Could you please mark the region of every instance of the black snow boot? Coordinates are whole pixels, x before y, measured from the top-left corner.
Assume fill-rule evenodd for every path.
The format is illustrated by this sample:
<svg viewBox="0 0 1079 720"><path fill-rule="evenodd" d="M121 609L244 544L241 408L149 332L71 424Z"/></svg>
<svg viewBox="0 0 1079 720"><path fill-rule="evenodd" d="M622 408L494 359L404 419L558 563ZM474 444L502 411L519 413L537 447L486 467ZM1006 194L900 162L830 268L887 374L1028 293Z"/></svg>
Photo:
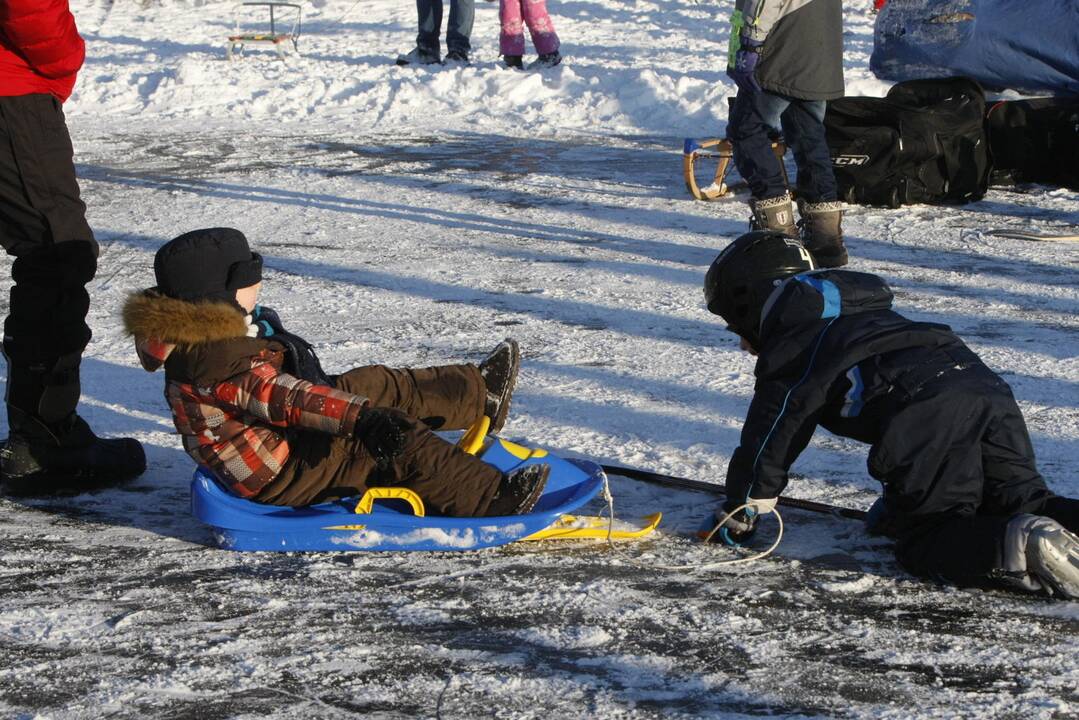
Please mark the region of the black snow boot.
<svg viewBox="0 0 1079 720"><path fill-rule="evenodd" d="M844 204L840 201L809 203L799 200L798 204L803 243L813 256L818 267L827 268L841 267L848 263L848 254L844 245L841 224Z"/></svg>
<svg viewBox="0 0 1079 720"><path fill-rule="evenodd" d="M444 59L444 63L456 63L466 65L470 65L470 59L467 51L456 49L448 51Z"/></svg>
<svg viewBox="0 0 1079 720"><path fill-rule="evenodd" d="M520 354L518 342L508 337L496 347L478 366L486 387L485 415L490 418L489 434L496 434L503 428L507 419L512 395L515 387L520 364Z"/></svg>
<svg viewBox="0 0 1079 720"><path fill-rule="evenodd" d="M6 494L22 496L71 494L122 484L143 473L146 465L143 449L135 439L100 439L75 411L80 395L80 375L81 353L73 352L47 363L31 366L8 358L8 373L6 395L9 435L0 452L0 486Z"/></svg>
<svg viewBox="0 0 1079 720"><path fill-rule="evenodd" d="M559 65L563 58L557 50L549 53L540 54L535 61L529 64L529 69L540 69L552 67Z"/></svg>
<svg viewBox="0 0 1079 720"><path fill-rule="evenodd" d="M504 55L503 57L505 66L508 68L517 69L523 69L523 60L521 55Z"/></svg>
<svg viewBox="0 0 1079 720"><path fill-rule="evenodd" d="M419 47L417 47L408 53L399 55L395 61L398 66L432 65L441 63L442 61L437 50L433 52Z"/></svg>
<svg viewBox="0 0 1079 720"><path fill-rule="evenodd" d="M783 195L771 198L749 200L753 215L750 224L751 230L771 230L780 232L793 238L798 238L798 230L794 220L794 210L789 192Z"/></svg>
<svg viewBox="0 0 1079 720"><path fill-rule="evenodd" d="M130 438L108 439L98 438L83 419L74 413L62 422L46 425L43 421L8 405L10 433L0 453L0 483L5 494L14 496L72 495L87 491L120 485L145 472L146 460L140 442Z"/></svg>
<svg viewBox="0 0 1079 720"><path fill-rule="evenodd" d="M543 494L549 476L550 468L547 464L536 464L519 468L508 474L504 474L497 491L484 516L490 517L516 515L528 513Z"/></svg>

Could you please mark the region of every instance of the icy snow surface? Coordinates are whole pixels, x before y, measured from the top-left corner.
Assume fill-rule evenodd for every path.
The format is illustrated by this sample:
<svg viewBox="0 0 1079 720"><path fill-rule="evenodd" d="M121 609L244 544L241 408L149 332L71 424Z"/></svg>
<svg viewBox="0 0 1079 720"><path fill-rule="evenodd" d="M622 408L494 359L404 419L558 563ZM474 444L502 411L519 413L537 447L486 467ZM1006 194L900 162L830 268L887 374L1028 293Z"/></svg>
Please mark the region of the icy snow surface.
<svg viewBox="0 0 1079 720"><path fill-rule="evenodd" d="M306 5L300 56L280 62L261 49L230 65L223 56L234 4L80 0L73 9L88 42L88 60L67 111L89 217L103 245L91 316L95 334L84 364L83 413L101 433L135 435L146 445L151 469L128 489L51 501L0 502L0 716L31 718L563 717L620 718L781 716L1066 718L1079 716L1079 605L937 586L904 575L883 543L849 520L787 511L787 534L774 558L702 575L660 568L732 556L687 539L714 499L611 478L620 518L665 511L660 534L612 553L600 543L524 544L491 551L433 554L240 554L209 548L211 535L188 516L189 459L180 451L162 396L162 376L142 372L117 312L126 293L152 284L152 254L163 241L186 229L220 224L241 227L267 259L265 300L336 369L375 362L409 366L478 359L505 335L520 339L525 361L507 434L566 454L720 482L752 390L752 362L701 304L700 281L715 253L746 226L744 196L709 205L689 200L680 177L681 138L721 135L730 85L722 74L730 3L549 0L567 62L545 73L516 73L497 66L497 4L478 3L471 67L396 68L390 60L415 38L414 3L395 0L335 0ZM1078 246L996 238L993 228L1077 232L1079 200L1075 192L1032 187L992 193L965 207L852 208L846 222L853 269L880 273L895 285L899 309L915 318L949 323L1010 382L1027 417L1042 470L1057 490L1079 495ZM789 495L864 509L878 492L865 473L865 448L820 432L796 466ZM851 94L884 94L867 70L872 20L866 2L847 2L847 83Z"/></svg>

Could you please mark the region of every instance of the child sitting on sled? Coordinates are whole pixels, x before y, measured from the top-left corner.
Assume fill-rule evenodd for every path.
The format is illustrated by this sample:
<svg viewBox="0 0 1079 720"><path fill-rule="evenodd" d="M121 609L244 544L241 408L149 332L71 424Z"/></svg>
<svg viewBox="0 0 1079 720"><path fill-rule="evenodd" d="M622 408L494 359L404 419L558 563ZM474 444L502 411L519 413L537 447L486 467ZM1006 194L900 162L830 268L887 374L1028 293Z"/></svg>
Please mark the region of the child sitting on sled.
<svg viewBox="0 0 1079 720"><path fill-rule="evenodd" d="M250 250L244 234L228 227L190 231L161 246L153 262L158 286L132 295L124 306L124 326L135 338L140 360L147 371L165 368L166 396L186 452L238 496L266 504L300 506L363 493L370 486L399 486L414 490L431 510L443 515L467 517L528 513L544 490L550 468L532 464L506 475L434 434L430 428L465 429L487 415L494 433L504 425L519 366L517 342L506 340L478 365L464 364L418 369L394 369L382 366L359 367L336 376L325 375L310 344L285 330L275 311L256 305L261 287L262 257Z"/></svg>
<svg viewBox="0 0 1079 720"><path fill-rule="evenodd" d="M788 471L819 425L836 434L871 444L867 470L884 485L883 497L871 513L872 529L897 539L896 556L909 572L965 585L1002 584L1079 600L1079 500L1054 495L1038 472L1025 423L1008 385L984 364L946 325L910 321L891 310L893 293L880 277L856 272L816 269L811 255L799 241L774 231L755 231L739 237L718 256L706 275L704 290L709 311L721 316L741 339L741 347L757 356L755 393L725 480L729 500L706 522L709 530L734 511L712 538L732 545L744 542L754 533L760 514L773 510L788 481Z"/></svg>

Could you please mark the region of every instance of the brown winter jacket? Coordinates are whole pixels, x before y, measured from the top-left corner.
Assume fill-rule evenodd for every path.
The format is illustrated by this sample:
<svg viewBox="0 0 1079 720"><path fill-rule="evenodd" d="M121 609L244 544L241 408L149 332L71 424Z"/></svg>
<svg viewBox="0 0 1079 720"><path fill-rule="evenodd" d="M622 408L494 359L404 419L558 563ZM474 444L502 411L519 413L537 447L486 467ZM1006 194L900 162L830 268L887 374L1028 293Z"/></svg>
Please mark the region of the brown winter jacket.
<svg viewBox="0 0 1079 720"><path fill-rule="evenodd" d="M123 309L124 328L134 336L141 365L151 373L164 365L166 382L165 395L186 452L241 497L253 497L278 475L290 456L290 434L300 427L342 437L350 437L366 398L299 379L281 370L285 355L283 346L274 341L255 337L255 329L237 307L225 302L187 302L167 297L151 289L130 295Z"/></svg>

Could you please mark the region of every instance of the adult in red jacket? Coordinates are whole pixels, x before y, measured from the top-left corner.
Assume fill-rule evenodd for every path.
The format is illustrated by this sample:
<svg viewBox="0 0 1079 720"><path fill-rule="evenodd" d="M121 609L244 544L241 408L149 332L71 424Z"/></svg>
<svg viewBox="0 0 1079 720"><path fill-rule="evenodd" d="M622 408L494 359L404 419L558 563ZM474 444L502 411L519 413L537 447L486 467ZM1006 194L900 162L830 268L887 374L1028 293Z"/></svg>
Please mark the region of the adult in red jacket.
<svg viewBox="0 0 1079 720"><path fill-rule="evenodd" d="M0 482L8 494L42 494L79 491L125 481L145 470L145 458L141 445L133 439L99 439L75 410L80 396L79 365L91 333L85 320L90 300L85 287L96 272L97 244L88 225L75 174L72 145L60 104L69 97L86 52L66 0L0 0L0 244L14 257L9 312L4 324L3 350L8 364L6 399L10 435L0 455Z"/></svg>

